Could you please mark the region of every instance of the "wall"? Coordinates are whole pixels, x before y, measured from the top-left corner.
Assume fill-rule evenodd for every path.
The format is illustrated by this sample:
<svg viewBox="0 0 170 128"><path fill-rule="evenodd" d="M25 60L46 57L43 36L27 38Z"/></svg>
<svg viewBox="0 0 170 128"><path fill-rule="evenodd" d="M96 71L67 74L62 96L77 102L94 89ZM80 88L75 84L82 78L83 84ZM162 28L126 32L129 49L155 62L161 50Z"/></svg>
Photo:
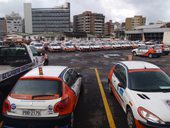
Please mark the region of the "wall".
<svg viewBox="0 0 170 128"><path fill-rule="evenodd" d="M163 41L164 44L169 45L170 45L170 32L164 32Z"/></svg>

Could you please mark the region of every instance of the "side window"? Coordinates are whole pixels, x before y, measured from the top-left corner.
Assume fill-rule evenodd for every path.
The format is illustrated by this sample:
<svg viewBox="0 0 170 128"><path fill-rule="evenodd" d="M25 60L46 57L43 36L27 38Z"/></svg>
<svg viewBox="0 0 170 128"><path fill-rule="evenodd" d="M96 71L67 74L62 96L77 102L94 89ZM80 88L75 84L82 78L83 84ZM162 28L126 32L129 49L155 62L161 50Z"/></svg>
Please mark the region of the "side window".
<svg viewBox="0 0 170 128"><path fill-rule="evenodd" d="M37 52L36 48L35 48L31 46L30 47L30 48L33 54L33 56L38 56L38 52Z"/></svg>
<svg viewBox="0 0 170 128"><path fill-rule="evenodd" d="M71 69L70 69L65 73L64 78L66 83L70 88L74 83L74 79L73 81L72 74L73 70Z"/></svg>
<svg viewBox="0 0 170 128"><path fill-rule="evenodd" d="M123 83L124 86L126 86L126 80L127 82L126 77L126 71L124 67L118 64L117 66L116 64L115 71L115 75L118 79L119 81Z"/></svg>
<svg viewBox="0 0 170 128"><path fill-rule="evenodd" d="M125 68L121 66L120 69L120 74L119 72L120 76L120 80L123 84L126 88L126 80L127 82L126 77L126 72Z"/></svg>
<svg viewBox="0 0 170 128"><path fill-rule="evenodd" d="M75 83L78 78L78 73L76 71L72 70L72 78L74 81Z"/></svg>
<svg viewBox="0 0 170 128"><path fill-rule="evenodd" d="M118 63L115 67L115 73L114 71L115 76L119 79L120 75L119 77L120 69L120 65Z"/></svg>

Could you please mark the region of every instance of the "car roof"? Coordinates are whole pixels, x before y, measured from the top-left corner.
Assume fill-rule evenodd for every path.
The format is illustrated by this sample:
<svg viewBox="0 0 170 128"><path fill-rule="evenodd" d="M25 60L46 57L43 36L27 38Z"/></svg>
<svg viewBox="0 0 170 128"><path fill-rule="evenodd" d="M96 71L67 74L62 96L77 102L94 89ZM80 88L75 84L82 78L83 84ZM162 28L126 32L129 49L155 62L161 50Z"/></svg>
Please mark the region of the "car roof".
<svg viewBox="0 0 170 128"><path fill-rule="evenodd" d="M29 76L33 77L36 76L34 77L41 76L55 77L59 77L62 72L68 67L66 66L42 66L43 75L40 75L39 72L39 67L38 67L34 69L33 69L24 75L22 78L27 77L31 77Z"/></svg>
<svg viewBox="0 0 170 128"><path fill-rule="evenodd" d="M148 62L140 61L121 61L120 63L124 64L129 70L134 69L161 69L159 67L155 65Z"/></svg>

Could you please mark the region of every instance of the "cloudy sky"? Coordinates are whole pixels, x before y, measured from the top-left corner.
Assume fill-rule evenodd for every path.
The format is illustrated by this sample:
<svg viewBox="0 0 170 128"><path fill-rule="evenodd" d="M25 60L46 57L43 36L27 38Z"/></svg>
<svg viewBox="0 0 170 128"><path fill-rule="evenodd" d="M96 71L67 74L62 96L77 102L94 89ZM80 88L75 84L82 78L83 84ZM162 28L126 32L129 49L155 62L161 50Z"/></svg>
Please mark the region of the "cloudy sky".
<svg viewBox="0 0 170 128"><path fill-rule="evenodd" d="M124 22L126 17L132 17L135 15L142 15L146 17L147 21L147 23L151 22L155 22L159 20L162 21L170 21L170 9L169 4L170 6L170 0L162 1L164 0L0 0L0 17L2 17L6 15L4 14L9 14L13 11L19 13L23 18L23 3L26 2L31 2L33 8L48 7L53 7L58 5L58 6L66 2L70 2L71 4L71 17L74 15L79 14L86 10L99 13L103 13L105 15L106 19L105 18L106 21L111 20L120 22Z"/></svg>

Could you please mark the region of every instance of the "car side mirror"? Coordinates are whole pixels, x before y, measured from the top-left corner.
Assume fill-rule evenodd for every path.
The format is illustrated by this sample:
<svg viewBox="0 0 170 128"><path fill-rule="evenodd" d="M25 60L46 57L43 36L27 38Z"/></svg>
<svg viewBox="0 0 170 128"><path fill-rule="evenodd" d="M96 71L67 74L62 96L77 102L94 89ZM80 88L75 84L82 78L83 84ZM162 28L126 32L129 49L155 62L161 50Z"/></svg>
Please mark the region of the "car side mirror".
<svg viewBox="0 0 170 128"><path fill-rule="evenodd" d="M84 77L79 73L78 73L78 77Z"/></svg>
<svg viewBox="0 0 170 128"><path fill-rule="evenodd" d="M124 89L125 89L125 87L123 83L121 82L117 85L120 87Z"/></svg>
<svg viewBox="0 0 170 128"><path fill-rule="evenodd" d="M44 55L40 52L38 52L37 56L41 56Z"/></svg>

